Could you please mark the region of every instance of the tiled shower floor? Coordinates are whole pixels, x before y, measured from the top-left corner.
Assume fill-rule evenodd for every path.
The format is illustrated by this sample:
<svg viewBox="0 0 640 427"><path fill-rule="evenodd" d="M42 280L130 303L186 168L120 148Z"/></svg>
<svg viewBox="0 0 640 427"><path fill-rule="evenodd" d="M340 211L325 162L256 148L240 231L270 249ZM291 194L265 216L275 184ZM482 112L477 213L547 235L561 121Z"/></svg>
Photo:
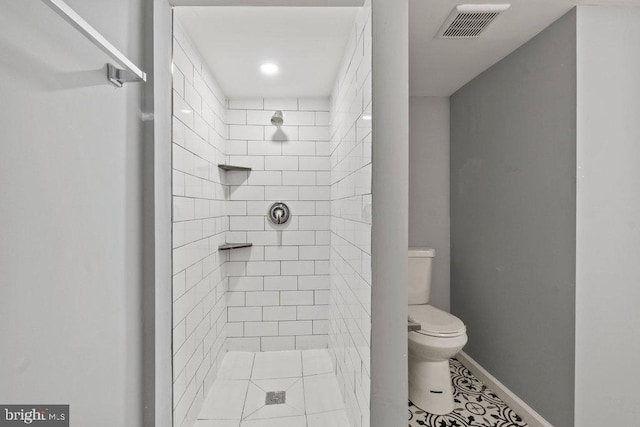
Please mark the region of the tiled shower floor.
<svg viewBox="0 0 640 427"><path fill-rule="evenodd" d="M489 389L456 359L450 359L450 367L454 389L455 410L451 413L446 415L437 415L429 414L409 402L409 427L524 427L528 425L494 393Z"/></svg>
<svg viewBox="0 0 640 427"><path fill-rule="evenodd" d="M300 351L266 352L258 353L230 352L225 356L217 378L207 396L194 427L349 427L340 391L327 350L307 350ZM286 391L286 404L265 405L266 393L270 391Z"/></svg>

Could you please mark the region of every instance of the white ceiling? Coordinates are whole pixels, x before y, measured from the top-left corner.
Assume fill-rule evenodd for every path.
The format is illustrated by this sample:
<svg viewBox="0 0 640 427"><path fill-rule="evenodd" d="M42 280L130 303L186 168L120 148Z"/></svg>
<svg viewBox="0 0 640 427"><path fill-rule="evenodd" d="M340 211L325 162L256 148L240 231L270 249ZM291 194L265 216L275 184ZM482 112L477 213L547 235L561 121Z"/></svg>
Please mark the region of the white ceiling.
<svg viewBox="0 0 640 427"><path fill-rule="evenodd" d="M355 7L176 7L176 14L228 97L273 96L326 96L330 94L357 11ZM415 96L449 96L472 79L519 47L555 21L577 4L640 5L640 0L409 0L410 46L410 95ZM433 37L456 5L469 3L510 3L511 7L488 28L478 39L464 40L438 39ZM246 4L281 4L284 0L179 0L186 4L227 4L231 1ZM274 61L280 65L281 73L276 77L264 77L259 71L259 65L266 61ZM363 0L321 0L330 4L357 4Z"/></svg>
<svg viewBox="0 0 640 427"><path fill-rule="evenodd" d="M452 0L409 0L410 10L410 67L410 95L415 96L449 96L465 84L516 49L570 10L577 4L627 4L640 5L640 0ZM478 39L458 40L433 38L456 4L510 3L511 7L490 26Z"/></svg>
<svg viewBox="0 0 640 427"><path fill-rule="evenodd" d="M264 97L321 96L330 95L358 9L349 7L176 7L175 14L203 57L227 97L232 98L257 96ZM280 74L271 77L262 75L258 67L264 62L274 62L280 66Z"/></svg>

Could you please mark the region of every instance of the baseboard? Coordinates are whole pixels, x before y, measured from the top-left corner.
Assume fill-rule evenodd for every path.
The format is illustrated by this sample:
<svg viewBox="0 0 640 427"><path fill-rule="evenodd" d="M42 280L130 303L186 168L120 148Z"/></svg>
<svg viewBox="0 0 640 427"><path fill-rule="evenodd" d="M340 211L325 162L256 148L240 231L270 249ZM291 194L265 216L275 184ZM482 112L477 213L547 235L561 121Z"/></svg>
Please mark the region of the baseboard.
<svg viewBox="0 0 640 427"><path fill-rule="evenodd" d="M553 427L552 425L505 386L468 355L461 350L455 357L474 375L494 392L531 427Z"/></svg>

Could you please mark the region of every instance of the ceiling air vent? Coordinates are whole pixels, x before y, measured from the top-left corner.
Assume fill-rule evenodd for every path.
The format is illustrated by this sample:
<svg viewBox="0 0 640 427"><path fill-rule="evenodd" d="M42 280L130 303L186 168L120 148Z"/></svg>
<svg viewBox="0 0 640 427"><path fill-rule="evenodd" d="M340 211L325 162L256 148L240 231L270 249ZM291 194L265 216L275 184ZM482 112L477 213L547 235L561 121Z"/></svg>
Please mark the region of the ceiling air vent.
<svg viewBox="0 0 640 427"><path fill-rule="evenodd" d="M511 6L508 4L468 4L456 6L443 25L440 29L436 37L441 38L461 39L476 38L502 13Z"/></svg>

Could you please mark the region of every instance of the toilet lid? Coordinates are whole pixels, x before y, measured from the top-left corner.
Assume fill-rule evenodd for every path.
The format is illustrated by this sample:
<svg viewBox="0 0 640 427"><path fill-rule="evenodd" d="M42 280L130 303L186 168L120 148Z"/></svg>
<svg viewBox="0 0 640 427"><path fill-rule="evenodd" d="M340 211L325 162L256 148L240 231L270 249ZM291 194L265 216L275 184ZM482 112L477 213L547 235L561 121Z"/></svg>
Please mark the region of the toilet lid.
<svg viewBox="0 0 640 427"><path fill-rule="evenodd" d="M441 337L447 337L458 336L466 332L466 328L463 322L455 316L451 314L436 308L427 304L411 305L408 308L409 317L421 324L421 330L416 332L422 334Z"/></svg>

